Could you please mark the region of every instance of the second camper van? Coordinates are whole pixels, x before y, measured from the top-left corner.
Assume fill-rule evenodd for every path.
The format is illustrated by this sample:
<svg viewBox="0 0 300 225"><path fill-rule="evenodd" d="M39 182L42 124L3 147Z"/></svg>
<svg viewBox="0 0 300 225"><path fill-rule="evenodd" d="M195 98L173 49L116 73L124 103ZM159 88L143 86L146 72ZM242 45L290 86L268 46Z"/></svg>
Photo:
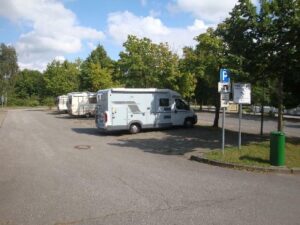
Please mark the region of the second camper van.
<svg viewBox="0 0 300 225"><path fill-rule="evenodd" d="M106 131L115 130L128 130L132 133L138 133L141 129L148 128L156 128L176 126L182 126L191 127L197 123L197 117L193 110L183 101L179 93L168 89L140 88L142 89L130 88L111 88L113 89L99 90L97 94L96 121L96 125L98 129Z"/></svg>
<svg viewBox="0 0 300 225"><path fill-rule="evenodd" d="M67 105L68 109L68 113L73 116L87 116L87 117L96 115L95 114L95 109L97 100L96 97L96 93L88 92L73 92L68 94L68 100Z"/></svg>
<svg viewBox="0 0 300 225"><path fill-rule="evenodd" d="M58 113L59 112L65 112L65 114L68 110L67 106L68 96L66 95L60 95L62 96L58 96L56 99L56 104Z"/></svg>

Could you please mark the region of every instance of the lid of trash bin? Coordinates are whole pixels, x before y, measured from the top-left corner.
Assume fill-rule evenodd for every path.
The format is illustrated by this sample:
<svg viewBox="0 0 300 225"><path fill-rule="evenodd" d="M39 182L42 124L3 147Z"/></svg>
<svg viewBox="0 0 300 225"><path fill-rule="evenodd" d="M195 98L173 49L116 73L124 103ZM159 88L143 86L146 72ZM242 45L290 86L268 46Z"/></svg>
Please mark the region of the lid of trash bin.
<svg viewBox="0 0 300 225"><path fill-rule="evenodd" d="M284 136L284 133L280 131L274 131L270 133L272 134L270 135L279 136Z"/></svg>

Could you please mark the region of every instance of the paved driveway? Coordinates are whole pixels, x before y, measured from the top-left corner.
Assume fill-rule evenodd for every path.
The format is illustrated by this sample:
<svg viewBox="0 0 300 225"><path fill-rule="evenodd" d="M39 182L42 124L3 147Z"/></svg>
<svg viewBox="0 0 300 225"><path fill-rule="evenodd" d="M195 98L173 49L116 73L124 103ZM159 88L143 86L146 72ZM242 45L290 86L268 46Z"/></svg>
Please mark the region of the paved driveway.
<svg viewBox="0 0 300 225"><path fill-rule="evenodd" d="M109 135L100 134L94 127L94 121L90 119L73 119L66 115L40 110L10 110L0 130L0 224L45 225L112 224L116 225L133 224L229 224L249 224L278 225L299 224L300 218L299 210L300 196L300 176L265 174L238 171L210 166L188 160L186 155L200 148L214 149L219 147L218 136L219 131L203 126L191 130L181 129L145 132L135 135L120 133ZM78 149L77 146L90 147L89 149ZM256 137L249 135L250 139Z"/></svg>

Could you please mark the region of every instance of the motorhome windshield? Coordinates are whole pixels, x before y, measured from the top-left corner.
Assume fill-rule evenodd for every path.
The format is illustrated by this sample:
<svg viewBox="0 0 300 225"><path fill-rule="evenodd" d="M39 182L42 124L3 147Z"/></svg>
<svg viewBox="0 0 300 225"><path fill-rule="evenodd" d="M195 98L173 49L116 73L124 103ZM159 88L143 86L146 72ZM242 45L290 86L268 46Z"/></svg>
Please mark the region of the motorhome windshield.
<svg viewBox="0 0 300 225"><path fill-rule="evenodd" d="M176 109L183 110L189 110L190 109L188 105L181 99L175 99Z"/></svg>

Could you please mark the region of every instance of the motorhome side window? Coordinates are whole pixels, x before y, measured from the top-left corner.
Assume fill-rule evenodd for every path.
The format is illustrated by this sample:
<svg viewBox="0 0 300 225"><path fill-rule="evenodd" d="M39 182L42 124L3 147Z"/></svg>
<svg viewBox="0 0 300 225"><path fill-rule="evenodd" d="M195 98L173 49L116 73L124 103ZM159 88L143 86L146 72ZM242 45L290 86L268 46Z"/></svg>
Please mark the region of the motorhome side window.
<svg viewBox="0 0 300 225"><path fill-rule="evenodd" d="M189 106L184 102L180 99L175 99L176 107L176 109L183 110L189 110Z"/></svg>
<svg viewBox="0 0 300 225"><path fill-rule="evenodd" d="M169 99L167 98L163 98L159 99L159 106L164 107L170 106L169 105Z"/></svg>
<svg viewBox="0 0 300 225"><path fill-rule="evenodd" d="M94 97L90 97L89 99L89 103L92 104L96 104L97 102L96 96Z"/></svg>
<svg viewBox="0 0 300 225"><path fill-rule="evenodd" d="M159 101L159 106L164 108L162 109L165 111L171 111L171 107L169 105L169 99L167 98L160 98Z"/></svg>

